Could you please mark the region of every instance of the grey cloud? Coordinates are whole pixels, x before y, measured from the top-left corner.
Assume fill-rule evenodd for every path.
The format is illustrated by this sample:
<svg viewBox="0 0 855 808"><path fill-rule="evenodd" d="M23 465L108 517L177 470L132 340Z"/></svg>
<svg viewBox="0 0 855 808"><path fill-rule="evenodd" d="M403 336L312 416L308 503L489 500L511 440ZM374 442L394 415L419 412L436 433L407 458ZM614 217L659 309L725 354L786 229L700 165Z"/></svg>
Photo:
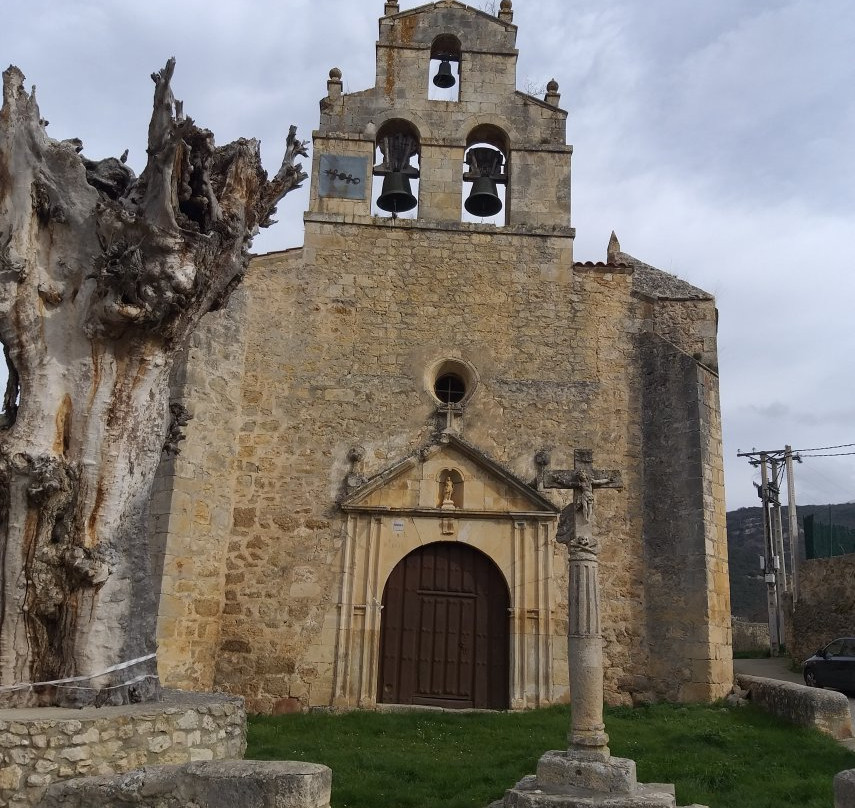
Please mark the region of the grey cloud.
<svg viewBox="0 0 855 808"><path fill-rule="evenodd" d="M519 31L518 85L557 78L568 115L568 141L574 144L573 216L578 260L602 259L613 227L627 251L716 294L720 310L721 384L729 506L755 503L750 466L735 457L738 448L847 443L853 419L845 414L855 398L851 317L853 278L850 248L855 180L851 151L855 136L855 65L850 54L855 35L855 6L847 0L696 0L600 0L515 0L514 9ZM132 3L127 0L5 0L2 59L16 63L39 88L39 100L53 137L82 137L89 157L116 155L130 147L133 168L142 169L152 89L149 74L176 55L175 91L192 117L213 130L220 143L241 136L260 138L266 168L276 170L289 123L307 139L318 121L318 100L325 95L328 69L341 67L347 92L369 87L374 81L374 46L383 0L235 0ZM283 199L276 226L258 236L253 249L263 252L300 244L307 189ZM402 9L420 4L415 0L401 0Z"/></svg>

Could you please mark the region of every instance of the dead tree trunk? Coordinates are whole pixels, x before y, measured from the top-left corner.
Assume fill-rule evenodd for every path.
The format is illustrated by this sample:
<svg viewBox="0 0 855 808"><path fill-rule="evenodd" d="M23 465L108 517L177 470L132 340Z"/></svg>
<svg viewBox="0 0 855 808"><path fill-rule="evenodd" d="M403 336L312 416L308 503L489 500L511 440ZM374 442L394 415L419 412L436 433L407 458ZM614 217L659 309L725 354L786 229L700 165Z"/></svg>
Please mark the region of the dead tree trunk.
<svg viewBox="0 0 855 808"><path fill-rule="evenodd" d="M155 75L154 107L148 134L148 162L139 179L117 158L92 162L82 157L80 142L49 139L34 96L24 91L24 75L14 66L3 73L3 105L0 111L0 334L11 373L0 434L0 705L45 704L116 704L156 698L159 691L155 658L156 593L151 578L146 522L150 487L167 432L168 377L172 359L203 314L224 304L246 269L248 244L258 228L269 225L277 202L306 178L295 158L306 153L292 126L281 170L269 181L261 165L257 140L242 140L215 148L212 134L185 117L169 86L175 60Z"/></svg>

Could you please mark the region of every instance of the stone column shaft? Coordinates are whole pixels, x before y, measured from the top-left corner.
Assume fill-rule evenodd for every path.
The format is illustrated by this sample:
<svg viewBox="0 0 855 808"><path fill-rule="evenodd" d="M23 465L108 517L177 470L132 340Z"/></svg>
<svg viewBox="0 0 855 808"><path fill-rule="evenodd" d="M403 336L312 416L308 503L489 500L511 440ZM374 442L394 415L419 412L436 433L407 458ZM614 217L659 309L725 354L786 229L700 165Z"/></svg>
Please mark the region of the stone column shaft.
<svg viewBox="0 0 855 808"><path fill-rule="evenodd" d="M596 553L576 541L569 544L570 564L570 577L568 602L570 621L568 641L569 672L571 696L571 727L568 735L569 751L580 757L604 760L609 758L608 740L603 721L603 660L599 597L598 562Z"/></svg>

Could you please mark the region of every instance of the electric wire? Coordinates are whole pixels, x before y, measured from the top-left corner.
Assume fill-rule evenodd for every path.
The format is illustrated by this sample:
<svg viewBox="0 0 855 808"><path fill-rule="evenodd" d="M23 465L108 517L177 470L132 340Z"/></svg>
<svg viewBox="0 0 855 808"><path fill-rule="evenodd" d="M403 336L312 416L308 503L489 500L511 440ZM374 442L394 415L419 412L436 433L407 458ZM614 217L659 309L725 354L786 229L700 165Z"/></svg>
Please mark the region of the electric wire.
<svg viewBox="0 0 855 808"><path fill-rule="evenodd" d="M843 444L833 446L817 447L806 449L797 449L791 450L795 453L810 452L823 451L833 449L855 447L855 443L851 443L847 444Z"/></svg>
<svg viewBox="0 0 855 808"><path fill-rule="evenodd" d="M817 465L809 464L805 464L800 469L800 479L808 485L808 490L813 489L813 496L829 499L834 495L829 489L834 489L848 497L852 497L852 489L840 483L838 480L828 476L819 469Z"/></svg>

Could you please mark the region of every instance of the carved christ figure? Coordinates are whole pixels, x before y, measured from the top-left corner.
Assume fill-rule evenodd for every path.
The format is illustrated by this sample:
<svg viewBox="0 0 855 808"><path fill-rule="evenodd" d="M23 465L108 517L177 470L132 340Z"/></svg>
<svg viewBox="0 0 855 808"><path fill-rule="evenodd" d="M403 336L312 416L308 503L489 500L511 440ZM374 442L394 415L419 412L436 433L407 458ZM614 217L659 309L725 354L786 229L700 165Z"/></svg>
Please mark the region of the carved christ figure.
<svg viewBox="0 0 855 808"><path fill-rule="evenodd" d="M592 479L584 469L580 469L577 473L576 479L574 487L578 493L576 509L581 512L582 518L585 523L590 524L593 518L594 504L594 488L610 484L614 482L613 478Z"/></svg>

